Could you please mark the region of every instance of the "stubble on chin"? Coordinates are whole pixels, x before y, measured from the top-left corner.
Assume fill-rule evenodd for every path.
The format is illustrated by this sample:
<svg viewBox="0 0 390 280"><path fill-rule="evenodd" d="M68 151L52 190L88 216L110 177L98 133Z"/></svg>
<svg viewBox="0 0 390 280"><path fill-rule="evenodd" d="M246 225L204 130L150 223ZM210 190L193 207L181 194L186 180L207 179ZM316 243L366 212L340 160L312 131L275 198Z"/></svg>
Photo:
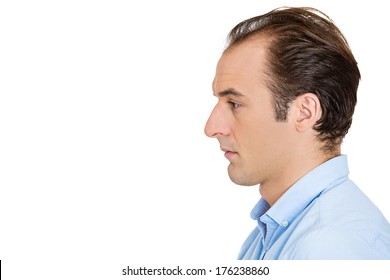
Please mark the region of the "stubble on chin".
<svg viewBox="0 0 390 280"><path fill-rule="evenodd" d="M230 180L234 183L238 185L245 186L250 186L259 185L258 180L255 179L253 175L250 174L243 169L241 169L236 165L232 163L230 163L228 169L228 173Z"/></svg>

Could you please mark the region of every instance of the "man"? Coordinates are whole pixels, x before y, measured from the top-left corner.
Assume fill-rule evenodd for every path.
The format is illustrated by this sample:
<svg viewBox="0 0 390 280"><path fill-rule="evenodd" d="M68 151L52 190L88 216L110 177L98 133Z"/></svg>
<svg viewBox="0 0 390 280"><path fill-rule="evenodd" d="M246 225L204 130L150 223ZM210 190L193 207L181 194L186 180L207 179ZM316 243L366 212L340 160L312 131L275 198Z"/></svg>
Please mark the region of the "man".
<svg viewBox="0 0 390 280"><path fill-rule="evenodd" d="M206 135L217 139L223 152L230 163L228 169L229 176L234 183L247 186L260 185L261 198L251 213L251 217L257 221L257 226L244 243L239 254L239 259L390 259L390 225L377 208L348 177L347 157L341 154L340 145L350 126L357 99L356 95L360 77L359 69L345 38L329 18L317 10L309 8L280 8L261 16L245 20L232 29L228 38L228 46L219 60L213 85L213 91L218 101L210 116L205 128Z"/></svg>

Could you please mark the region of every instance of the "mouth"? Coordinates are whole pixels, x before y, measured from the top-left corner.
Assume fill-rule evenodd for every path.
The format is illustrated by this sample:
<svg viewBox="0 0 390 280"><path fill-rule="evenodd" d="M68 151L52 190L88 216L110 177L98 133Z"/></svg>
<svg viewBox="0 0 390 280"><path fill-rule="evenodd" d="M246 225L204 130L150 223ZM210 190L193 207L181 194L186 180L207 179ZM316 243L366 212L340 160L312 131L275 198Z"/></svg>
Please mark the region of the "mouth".
<svg viewBox="0 0 390 280"><path fill-rule="evenodd" d="M221 147L221 149L224 153L224 156L229 160L230 160L236 156L237 154L237 152L233 151L223 147Z"/></svg>

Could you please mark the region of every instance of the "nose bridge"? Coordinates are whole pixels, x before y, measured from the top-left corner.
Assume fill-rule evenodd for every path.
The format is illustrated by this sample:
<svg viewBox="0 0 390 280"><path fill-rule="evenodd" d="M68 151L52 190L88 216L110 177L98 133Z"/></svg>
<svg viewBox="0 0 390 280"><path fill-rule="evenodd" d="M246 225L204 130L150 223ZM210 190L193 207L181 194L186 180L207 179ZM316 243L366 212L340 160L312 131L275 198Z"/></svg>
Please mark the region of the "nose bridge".
<svg viewBox="0 0 390 280"><path fill-rule="evenodd" d="M223 128L227 125L224 122L223 112L221 104L218 102L213 109L206 123L205 128L205 134L209 137L215 137L219 135L220 134L226 134L226 128Z"/></svg>

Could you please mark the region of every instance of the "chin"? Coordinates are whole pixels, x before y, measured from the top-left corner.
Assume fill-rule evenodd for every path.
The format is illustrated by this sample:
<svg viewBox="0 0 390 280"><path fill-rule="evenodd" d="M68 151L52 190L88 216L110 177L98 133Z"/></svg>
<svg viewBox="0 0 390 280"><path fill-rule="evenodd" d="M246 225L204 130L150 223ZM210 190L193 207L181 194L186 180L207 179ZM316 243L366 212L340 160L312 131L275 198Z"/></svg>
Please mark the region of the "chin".
<svg viewBox="0 0 390 280"><path fill-rule="evenodd" d="M252 186L257 185L260 183L256 180L253 180L250 175L242 173L238 174L237 172L232 172L232 170L229 170L229 176L232 182L238 185L245 186Z"/></svg>
<svg viewBox="0 0 390 280"><path fill-rule="evenodd" d="M243 172L242 169L240 170L237 165L234 165L230 164L228 168L228 172L230 180L237 185L244 186L254 186L260 184L259 180L257 180L257 176L253 176L256 174L252 174L249 172Z"/></svg>

